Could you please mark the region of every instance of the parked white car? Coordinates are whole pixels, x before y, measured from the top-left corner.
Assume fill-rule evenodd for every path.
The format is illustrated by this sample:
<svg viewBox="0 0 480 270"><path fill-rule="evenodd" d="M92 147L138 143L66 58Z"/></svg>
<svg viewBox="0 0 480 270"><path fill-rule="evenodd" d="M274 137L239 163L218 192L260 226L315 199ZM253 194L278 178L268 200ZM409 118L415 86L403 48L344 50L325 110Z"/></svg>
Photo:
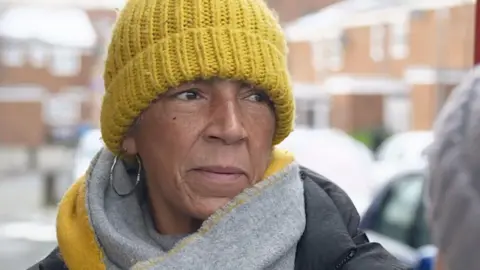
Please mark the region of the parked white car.
<svg viewBox="0 0 480 270"><path fill-rule="evenodd" d="M425 168L405 169L388 180L386 185L381 188L367 211L362 218L361 229L365 231L370 240L382 244L389 252L408 265L412 267L421 263L427 263L435 256L436 248L432 246L429 234L429 230L425 216L425 206L422 198L424 183L427 176Z"/></svg>
<svg viewBox="0 0 480 270"><path fill-rule="evenodd" d="M372 172L374 160L373 155L367 147L354 139L344 132L339 130L331 129L322 129L318 130L308 129L296 129L278 147L288 150L294 154L297 161L302 165L326 177L338 185L347 192L356 206L359 212L363 212L369 204L373 196L373 189L371 185L373 176Z"/></svg>
<svg viewBox="0 0 480 270"><path fill-rule="evenodd" d="M411 131L393 135L382 143L377 152L377 160L384 162L404 162L413 163L422 162L426 159L424 153L428 146L433 142L434 137L432 131Z"/></svg>
<svg viewBox="0 0 480 270"><path fill-rule="evenodd" d="M420 169L426 166L427 161L426 156L426 151L433 141L434 137L432 131L411 131L393 135L382 143L382 144L377 151L374 171L375 177L375 184L377 188L382 188L388 179L400 172L406 169Z"/></svg>
<svg viewBox="0 0 480 270"><path fill-rule="evenodd" d="M105 146L101 138L101 133L99 129L95 129L86 132L80 139L75 153L73 169L73 181L84 175L90 164L95 155Z"/></svg>

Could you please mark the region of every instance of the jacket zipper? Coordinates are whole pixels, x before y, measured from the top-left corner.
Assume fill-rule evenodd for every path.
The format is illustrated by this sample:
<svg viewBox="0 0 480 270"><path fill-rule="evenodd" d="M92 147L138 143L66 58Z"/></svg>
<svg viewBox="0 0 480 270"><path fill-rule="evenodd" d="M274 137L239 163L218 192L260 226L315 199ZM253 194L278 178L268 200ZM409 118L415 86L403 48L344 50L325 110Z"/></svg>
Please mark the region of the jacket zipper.
<svg viewBox="0 0 480 270"><path fill-rule="evenodd" d="M350 250L349 250L340 262L335 265L335 270L339 270L343 268L356 254L358 249L354 248Z"/></svg>

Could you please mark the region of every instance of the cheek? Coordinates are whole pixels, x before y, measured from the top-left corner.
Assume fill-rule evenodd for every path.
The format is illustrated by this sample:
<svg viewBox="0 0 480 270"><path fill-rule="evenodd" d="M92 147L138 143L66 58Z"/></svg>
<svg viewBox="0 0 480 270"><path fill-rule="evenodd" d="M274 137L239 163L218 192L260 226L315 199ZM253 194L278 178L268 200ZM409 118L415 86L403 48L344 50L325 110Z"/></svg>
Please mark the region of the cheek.
<svg viewBox="0 0 480 270"><path fill-rule="evenodd" d="M142 158L147 175L148 182L151 187L155 186L161 190L168 193L176 194L179 188L178 176L181 172L189 153L193 139L191 121L181 115L153 115L144 116L136 141L139 146L139 153Z"/></svg>
<svg viewBox="0 0 480 270"><path fill-rule="evenodd" d="M273 113L267 111L265 112L251 115L246 123L246 128L250 138L248 143L249 153L251 159L252 165L256 164L260 166L259 170L268 165L268 162L271 154L272 148L273 139L275 131L275 118Z"/></svg>
<svg viewBox="0 0 480 270"><path fill-rule="evenodd" d="M176 167L182 164L174 164L180 162L184 159L192 145L196 139L198 131L198 126L195 121L195 117L190 115L181 114L165 113L158 112L149 116L144 123L144 128L142 131L143 136L139 137L139 142L142 146L143 151L148 152L155 152L155 159L161 159Z"/></svg>
<svg viewBox="0 0 480 270"><path fill-rule="evenodd" d="M254 142L263 148L271 148L274 134L275 132L275 117L273 112L264 110L264 111L249 115L247 123L247 127L250 138L254 138L251 142Z"/></svg>

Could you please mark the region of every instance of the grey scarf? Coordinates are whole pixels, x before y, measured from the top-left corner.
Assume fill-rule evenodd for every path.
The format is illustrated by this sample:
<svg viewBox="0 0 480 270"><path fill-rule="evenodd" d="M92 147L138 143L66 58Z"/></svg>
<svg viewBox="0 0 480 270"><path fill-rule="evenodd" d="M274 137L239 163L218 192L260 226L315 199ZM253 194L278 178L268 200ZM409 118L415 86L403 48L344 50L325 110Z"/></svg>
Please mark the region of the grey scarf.
<svg viewBox="0 0 480 270"><path fill-rule="evenodd" d="M138 196L120 197L109 186L109 173L114 157L109 151L103 150L92 164L87 182L87 207L91 224L104 254L106 269L180 269L184 270L195 269L264 269L287 270L294 269L296 246L305 228L305 216L303 186L299 176L299 166L293 163L274 175L245 190L207 220L203 224L197 232L186 236L170 236L162 235L155 231L148 209ZM127 172L123 163L119 162L114 171L114 179L117 189L126 190L132 187L133 181Z"/></svg>

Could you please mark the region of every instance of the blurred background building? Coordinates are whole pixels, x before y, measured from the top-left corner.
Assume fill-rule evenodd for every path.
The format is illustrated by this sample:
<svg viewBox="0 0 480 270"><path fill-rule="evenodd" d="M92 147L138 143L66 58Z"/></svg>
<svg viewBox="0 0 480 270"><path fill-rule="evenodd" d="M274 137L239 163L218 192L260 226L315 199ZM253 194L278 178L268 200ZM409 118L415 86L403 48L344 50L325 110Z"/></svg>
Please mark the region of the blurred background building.
<svg viewBox="0 0 480 270"><path fill-rule="evenodd" d="M297 125L316 128L332 126L351 133L363 130L384 128L393 132L430 129L435 115L450 90L472 64L474 2L470 0L402 0L348 0L344 1L324 0L303 0L299 1L271 0L267 2L278 12L288 38L290 51L289 62L298 103ZM4 132L0 132L0 144L30 146L38 146L49 142L74 141L84 128L98 126L98 108L103 94L102 69L106 46L116 14L115 8L120 8L124 1L24 0L7 1L3 0L0 5L0 125Z"/></svg>
<svg viewBox="0 0 480 270"><path fill-rule="evenodd" d="M431 128L435 116L452 88L472 65L474 29L474 13L475 1L468 0L408 1L389 0L377 1L345 0L296 19L285 24L285 29L289 42L290 51L289 62L293 80L297 83L315 85L318 91L323 92L330 98L329 107L329 125L349 132L382 127L395 132L410 130L427 130ZM299 112L299 120L304 118L303 114L315 115L315 112Z"/></svg>
<svg viewBox="0 0 480 270"><path fill-rule="evenodd" d="M3 2L0 13L0 128L0 144L27 146L39 146L49 142L74 140L83 126L98 126L98 107L103 91L103 86L101 82L102 65L107 40L116 15L112 5L98 5L103 1L78 1L81 5L67 5L67 1L39 1L25 5L16 0L10 3Z"/></svg>

